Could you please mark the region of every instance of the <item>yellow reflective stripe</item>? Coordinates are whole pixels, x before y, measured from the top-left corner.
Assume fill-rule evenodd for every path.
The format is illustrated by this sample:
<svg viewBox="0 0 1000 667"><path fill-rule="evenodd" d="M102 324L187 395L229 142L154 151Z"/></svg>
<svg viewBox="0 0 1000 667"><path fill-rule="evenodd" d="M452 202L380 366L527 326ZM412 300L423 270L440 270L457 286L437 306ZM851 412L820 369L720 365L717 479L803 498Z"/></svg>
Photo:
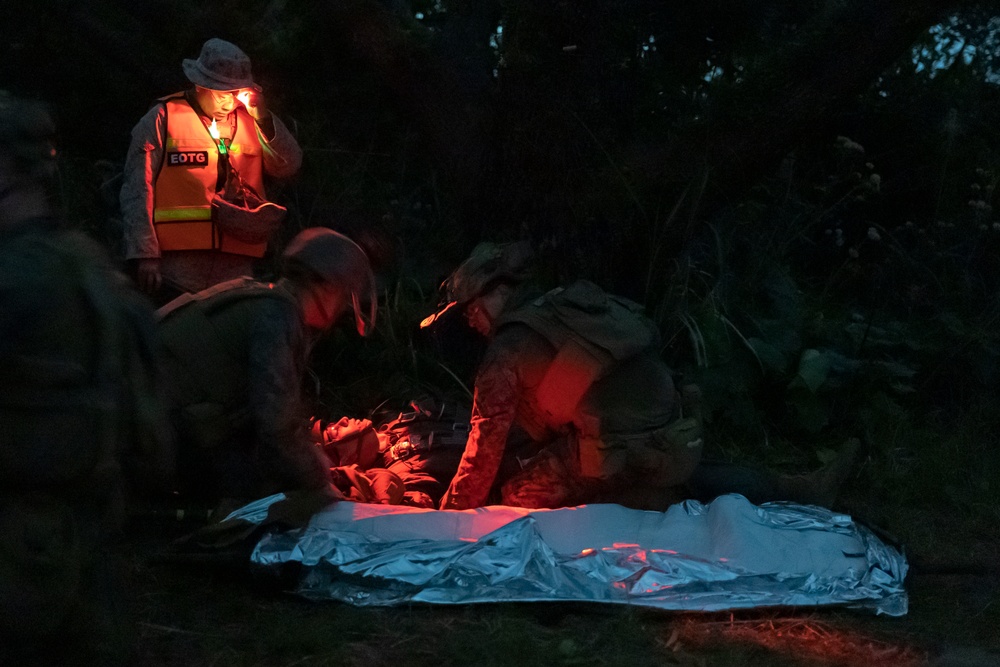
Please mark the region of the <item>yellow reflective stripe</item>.
<svg viewBox="0 0 1000 667"><path fill-rule="evenodd" d="M211 219L211 207L188 207L166 208L157 208L154 212L154 222L188 221L199 220L207 221Z"/></svg>

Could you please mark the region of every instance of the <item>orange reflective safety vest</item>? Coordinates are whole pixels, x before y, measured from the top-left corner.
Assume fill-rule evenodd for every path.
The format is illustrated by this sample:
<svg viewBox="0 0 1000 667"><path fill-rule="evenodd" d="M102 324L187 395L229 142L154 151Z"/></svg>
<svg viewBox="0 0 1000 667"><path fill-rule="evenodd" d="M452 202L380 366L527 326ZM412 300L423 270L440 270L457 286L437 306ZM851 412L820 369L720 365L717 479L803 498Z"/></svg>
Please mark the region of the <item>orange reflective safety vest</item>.
<svg viewBox="0 0 1000 667"><path fill-rule="evenodd" d="M220 163L219 148L202 119L181 93L162 98L166 108L166 135L164 145L164 159L155 183L154 208L154 224L161 251L198 250L212 250L255 257L263 256L267 244L247 244L221 233L212 220L211 202L215 194L225 183L224 165ZM228 149L228 159L244 181L263 196L262 148L254 120L242 106L236 106L236 130Z"/></svg>

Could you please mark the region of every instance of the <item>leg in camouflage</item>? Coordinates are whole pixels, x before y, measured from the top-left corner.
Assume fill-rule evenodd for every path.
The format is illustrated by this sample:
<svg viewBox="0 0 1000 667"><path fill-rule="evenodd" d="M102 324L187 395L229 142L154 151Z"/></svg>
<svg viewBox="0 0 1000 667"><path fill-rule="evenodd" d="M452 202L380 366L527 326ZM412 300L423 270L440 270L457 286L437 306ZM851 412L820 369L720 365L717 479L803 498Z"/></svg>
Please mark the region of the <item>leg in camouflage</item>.
<svg viewBox="0 0 1000 667"><path fill-rule="evenodd" d="M545 449L526 463L522 471L509 479L502 487L502 501L504 505L534 509L562 507L579 504L586 495L586 486L581 478L570 469L565 458L561 457L552 449Z"/></svg>

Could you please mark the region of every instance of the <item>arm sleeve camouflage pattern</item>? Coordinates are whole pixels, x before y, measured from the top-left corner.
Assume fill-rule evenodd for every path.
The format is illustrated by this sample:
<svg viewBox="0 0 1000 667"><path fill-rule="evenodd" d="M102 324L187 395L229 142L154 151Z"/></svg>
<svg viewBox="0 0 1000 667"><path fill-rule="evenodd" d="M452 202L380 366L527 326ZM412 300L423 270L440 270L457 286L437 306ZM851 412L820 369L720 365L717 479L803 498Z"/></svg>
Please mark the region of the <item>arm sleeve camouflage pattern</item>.
<svg viewBox="0 0 1000 667"><path fill-rule="evenodd" d="M289 178L299 171L302 160L302 150L294 137L281 120L272 114L274 134L269 138L262 128L258 127L258 137L260 138L263 151L263 169L266 174L275 178Z"/></svg>
<svg viewBox="0 0 1000 667"><path fill-rule="evenodd" d="M456 474L441 502L441 509L465 509L482 506L486 501L497 474L505 450L508 433L514 421L521 391L517 370L517 356L514 349L494 341L489 349L476 377L470 436Z"/></svg>
<svg viewBox="0 0 1000 667"><path fill-rule="evenodd" d="M154 185L160 170L164 153L163 138L166 132L166 107L162 104L157 104L136 124L132 131L131 143L126 156L120 200L123 227L125 259L155 258L161 255L153 223L154 201Z"/></svg>
<svg viewBox="0 0 1000 667"><path fill-rule="evenodd" d="M307 364L308 342L297 312L292 304L272 300L271 307L275 309L255 321L250 348L249 371L249 398L257 439L256 456L262 471L283 489L320 487L328 483L330 463L308 437L308 415L302 402L301 385Z"/></svg>

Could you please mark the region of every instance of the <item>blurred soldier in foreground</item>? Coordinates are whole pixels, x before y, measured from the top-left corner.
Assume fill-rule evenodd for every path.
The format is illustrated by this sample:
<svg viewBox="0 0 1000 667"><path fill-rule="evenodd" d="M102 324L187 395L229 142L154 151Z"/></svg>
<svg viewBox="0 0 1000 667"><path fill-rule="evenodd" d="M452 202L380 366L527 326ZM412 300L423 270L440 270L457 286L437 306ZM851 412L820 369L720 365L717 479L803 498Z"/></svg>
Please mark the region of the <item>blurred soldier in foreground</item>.
<svg viewBox="0 0 1000 667"><path fill-rule="evenodd" d="M164 350L163 366L179 447L178 473L183 491L212 500L252 500L281 491L302 490L323 491L329 488L331 463L309 435L309 411L301 391L312 345L351 309L358 332L364 337L374 325L376 306L373 275L365 252L349 238L329 229L317 227L301 231L284 250L282 277L277 283L262 283L246 278L229 281L198 293L179 296L158 311ZM363 314L363 302L368 304L368 314Z"/></svg>
<svg viewBox="0 0 1000 667"><path fill-rule="evenodd" d="M841 483L854 451L846 451L833 467L817 475L793 478L732 466L701 464L702 445L700 421L694 416L681 417L681 402L668 369L658 354L658 331L634 302L608 294L584 280L534 298L520 288L528 274L529 251L522 243L503 246L481 243L445 283L445 308L423 322L425 327L450 307L462 308L469 325L490 340L476 377L470 436L456 474L441 502L442 509L468 509L498 500L507 505L535 508L551 508L590 502L613 502L644 509L659 509L690 494L699 497L741 492L754 502L782 499L832 502L828 491ZM520 446L509 436L515 424L528 436ZM689 403L697 403L698 395L692 390Z"/></svg>
<svg viewBox="0 0 1000 667"><path fill-rule="evenodd" d="M112 269L105 254L83 234L61 230L49 204L48 191L56 172L53 121L43 106L0 92L0 378L0 564L0 652L10 665L40 664L107 665L124 664L131 649L131 628L122 609L125 596L109 541L124 520L124 471L168 476L171 457L163 437L168 431L155 386L154 322L152 312L124 275Z"/></svg>
<svg viewBox="0 0 1000 667"><path fill-rule="evenodd" d="M268 110L261 89L253 81L249 57L235 45L220 39L210 39L204 44L197 60L184 59L182 70L195 87L163 98L135 125L125 167L121 199L126 260L130 261L139 285L161 303L180 292L196 292L223 281L252 274L254 260L263 256L270 238L283 220L284 209L266 201L264 174L280 179L295 175L301 164L301 150L284 124Z"/></svg>

